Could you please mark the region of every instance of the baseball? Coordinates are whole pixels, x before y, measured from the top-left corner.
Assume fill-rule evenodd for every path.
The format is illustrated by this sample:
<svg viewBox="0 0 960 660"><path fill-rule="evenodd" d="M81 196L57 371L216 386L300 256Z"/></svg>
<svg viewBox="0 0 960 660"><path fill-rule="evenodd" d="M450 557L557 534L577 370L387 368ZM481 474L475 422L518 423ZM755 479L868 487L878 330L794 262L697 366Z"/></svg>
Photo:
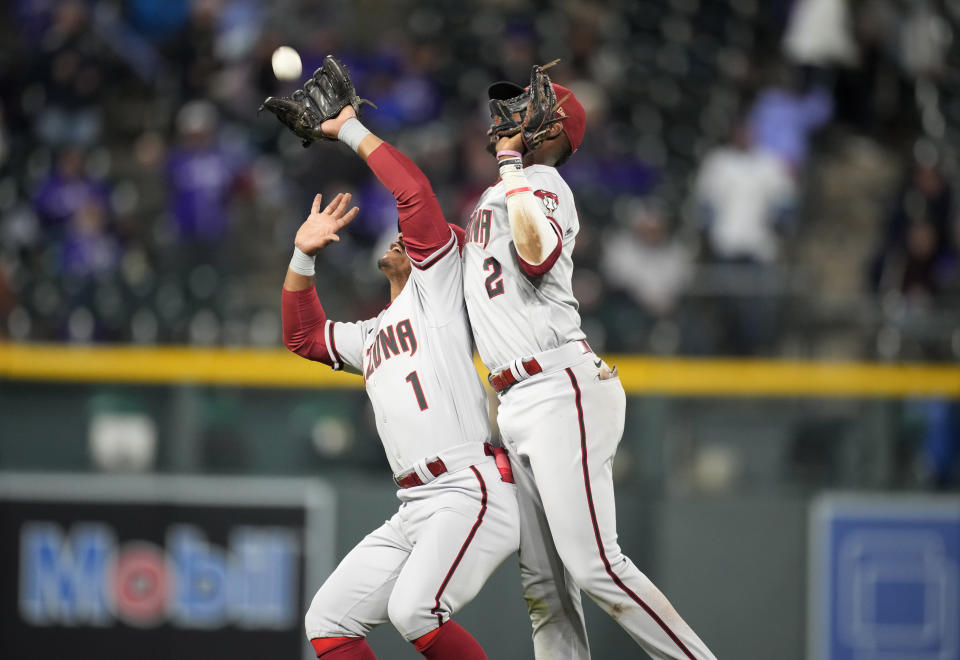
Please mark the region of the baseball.
<svg viewBox="0 0 960 660"><path fill-rule="evenodd" d="M297 51L288 46L280 46L272 53L271 62L273 71L277 79L282 80L291 80L299 78L302 72L302 66L301 59Z"/></svg>

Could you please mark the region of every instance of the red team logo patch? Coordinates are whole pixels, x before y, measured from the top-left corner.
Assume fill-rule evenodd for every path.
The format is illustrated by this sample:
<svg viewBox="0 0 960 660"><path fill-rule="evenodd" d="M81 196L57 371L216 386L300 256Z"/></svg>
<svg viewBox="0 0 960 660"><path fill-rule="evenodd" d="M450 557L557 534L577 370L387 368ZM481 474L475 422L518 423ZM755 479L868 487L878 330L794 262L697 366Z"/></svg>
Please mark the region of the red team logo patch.
<svg viewBox="0 0 960 660"><path fill-rule="evenodd" d="M539 198L548 216L552 216L558 207L559 203L558 195L542 189L534 191L534 195Z"/></svg>

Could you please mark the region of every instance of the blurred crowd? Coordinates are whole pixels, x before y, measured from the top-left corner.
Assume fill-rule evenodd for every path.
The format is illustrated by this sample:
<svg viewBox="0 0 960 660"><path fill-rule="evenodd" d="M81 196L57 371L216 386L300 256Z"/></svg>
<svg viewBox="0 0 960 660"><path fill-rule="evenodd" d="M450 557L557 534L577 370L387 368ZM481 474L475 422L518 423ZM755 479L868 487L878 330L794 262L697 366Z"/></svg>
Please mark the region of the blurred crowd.
<svg viewBox="0 0 960 660"><path fill-rule="evenodd" d="M430 178L450 221L462 223L496 174L486 146L485 86L495 80L525 81L531 64L561 58L553 79L573 88L589 112L587 140L562 172L576 194L583 228L577 242L575 285L590 342L606 351L696 355L752 355L947 360L960 356L960 214L954 200L960 104L959 2L952 0L636 0L547 2L418 0L388 3L290 0L10 0L0 20L0 338L41 341L279 345L279 290L294 234L315 193L351 192L362 213L342 241L318 259L318 277L328 309L343 319L376 314L388 294L373 264L396 225L393 200L355 157L338 144L303 147L270 116L256 114L262 99L295 88L274 78L269 57L281 43L298 49L307 75L332 51L345 60L362 95L378 104L364 122L413 157Z"/></svg>

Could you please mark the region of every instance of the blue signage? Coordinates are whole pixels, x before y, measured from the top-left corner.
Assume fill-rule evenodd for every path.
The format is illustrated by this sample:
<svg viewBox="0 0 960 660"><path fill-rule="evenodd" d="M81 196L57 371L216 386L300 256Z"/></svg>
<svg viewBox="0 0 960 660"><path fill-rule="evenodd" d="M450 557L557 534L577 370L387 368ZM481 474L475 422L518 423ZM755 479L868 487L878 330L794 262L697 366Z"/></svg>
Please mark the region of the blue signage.
<svg viewBox="0 0 960 660"><path fill-rule="evenodd" d="M296 528L236 526L232 531L228 550L209 543L202 529L192 525L172 525L167 532L167 549L139 539L117 544L112 527L103 523L75 523L66 535L57 523L30 521L21 525L20 585L19 608L24 620L35 626L78 625L107 626L117 619L135 627L155 627L168 622L175 627L211 629L231 624L244 629L284 629L299 620L301 607L297 598L300 543Z"/></svg>
<svg viewBox="0 0 960 660"><path fill-rule="evenodd" d="M960 660L960 498L905 496L824 496L817 501L811 515L811 532L809 621L810 625L809 646L811 660Z"/></svg>

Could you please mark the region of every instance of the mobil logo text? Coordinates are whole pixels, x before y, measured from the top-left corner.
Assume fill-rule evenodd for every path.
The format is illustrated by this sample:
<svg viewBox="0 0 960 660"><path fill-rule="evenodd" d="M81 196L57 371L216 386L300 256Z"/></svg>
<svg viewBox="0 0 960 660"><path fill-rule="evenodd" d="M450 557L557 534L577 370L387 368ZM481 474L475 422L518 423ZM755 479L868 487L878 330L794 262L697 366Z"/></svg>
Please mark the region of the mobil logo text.
<svg viewBox="0 0 960 660"><path fill-rule="evenodd" d="M227 548L210 543L201 528L184 523L167 526L164 547L150 541L133 539L120 542L112 526L102 522L78 522L66 529L50 521L28 521L20 527L19 610L23 619L34 626L80 626L105 627L119 623L142 628L170 625L177 628L210 629L232 626L243 629L281 629L289 626L299 610L298 595L300 534L295 528L237 525L229 531Z"/></svg>

